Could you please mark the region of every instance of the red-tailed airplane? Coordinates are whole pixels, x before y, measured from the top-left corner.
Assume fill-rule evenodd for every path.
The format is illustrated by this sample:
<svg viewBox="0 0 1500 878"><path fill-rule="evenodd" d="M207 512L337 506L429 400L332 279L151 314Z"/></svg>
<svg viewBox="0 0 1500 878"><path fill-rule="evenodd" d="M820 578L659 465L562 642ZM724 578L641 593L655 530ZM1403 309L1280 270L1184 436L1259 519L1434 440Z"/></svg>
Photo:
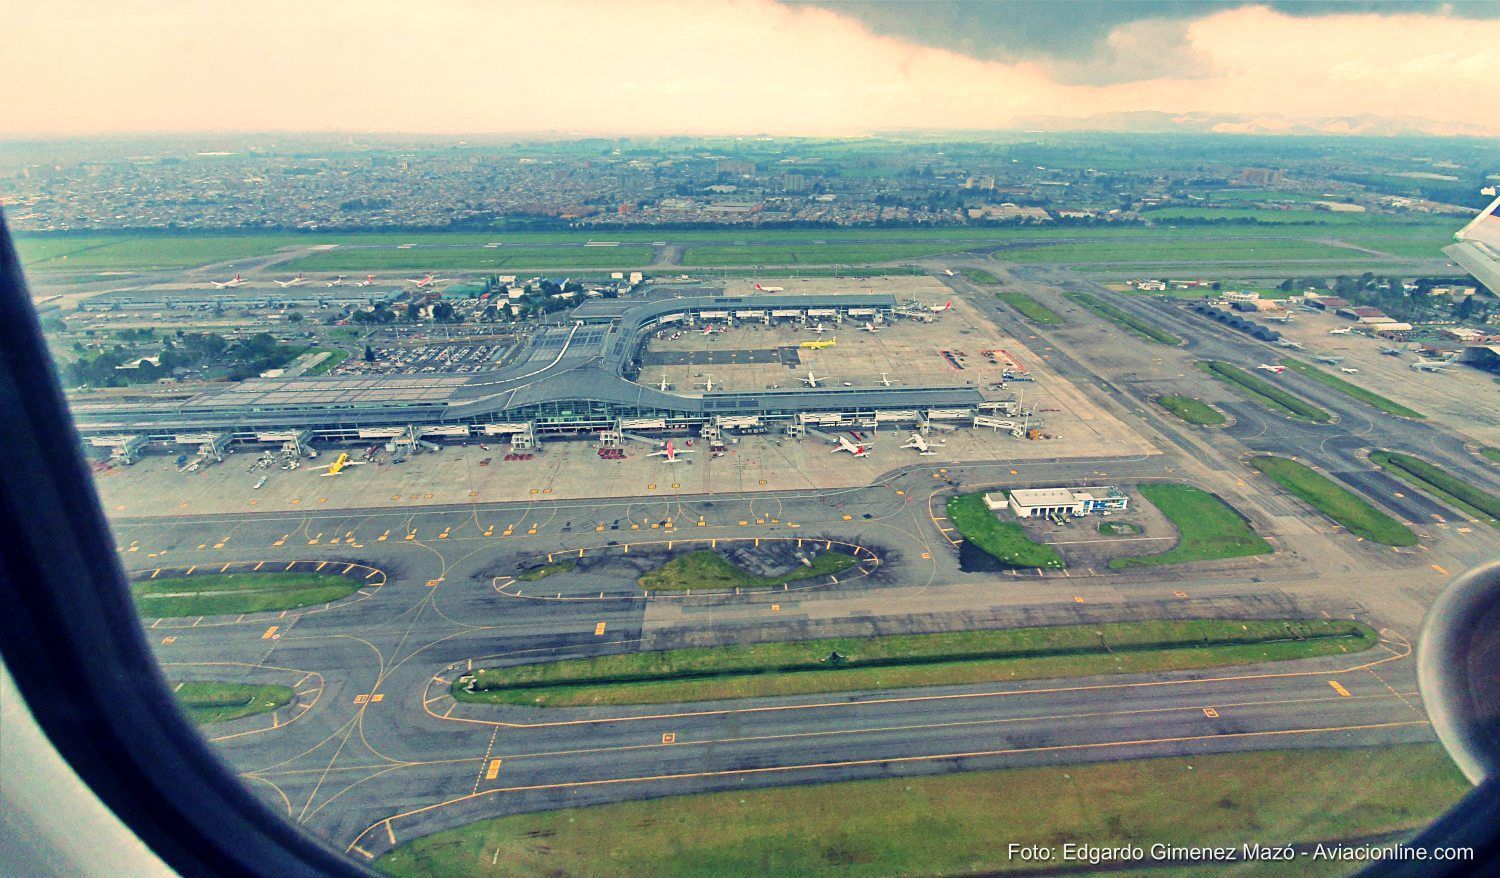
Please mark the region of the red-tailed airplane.
<svg viewBox="0 0 1500 878"><path fill-rule="evenodd" d="M1286 366L1266 364L1263 363L1258 365L1258 369L1270 372L1276 374L1282 373L1286 370Z"/></svg>
<svg viewBox="0 0 1500 878"><path fill-rule="evenodd" d="M375 277L372 275L367 275L367 278L363 281L357 283L356 286L363 287L373 286L375 282Z"/></svg>
<svg viewBox="0 0 1500 878"><path fill-rule="evenodd" d="M302 285L305 281L304 276L299 272L293 279L286 281L273 281L283 288L284 288Z"/></svg>
<svg viewBox="0 0 1500 878"><path fill-rule="evenodd" d="M837 435L838 447L831 450L834 454L845 450L855 457L863 457L869 455L870 447L862 443L857 444L851 441L843 435Z"/></svg>
<svg viewBox="0 0 1500 878"><path fill-rule="evenodd" d="M673 442L668 440L662 450L649 453L647 456L660 456L664 457L664 462L669 463L683 462L685 459L678 456L693 453L691 450L679 450L675 448Z"/></svg>
<svg viewBox="0 0 1500 878"><path fill-rule="evenodd" d="M940 306L927 306L927 310L936 313L945 312L951 308L952 303L951 300Z"/></svg>
<svg viewBox="0 0 1500 878"><path fill-rule="evenodd" d="M754 286L757 291L771 293L784 291L784 287L775 286L769 287L764 287L756 282Z"/></svg>
<svg viewBox="0 0 1500 878"><path fill-rule="evenodd" d="M427 274L423 279L407 279L407 282L414 284L420 289L427 288L438 282L446 281L448 279L442 278L437 278L431 274Z"/></svg>
<svg viewBox="0 0 1500 878"><path fill-rule="evenodd" d="M232 288L240 286L243 282L241 276L237 273L234 278L228 281L221 282L215 281L210 281L216 289Z"/></svg>

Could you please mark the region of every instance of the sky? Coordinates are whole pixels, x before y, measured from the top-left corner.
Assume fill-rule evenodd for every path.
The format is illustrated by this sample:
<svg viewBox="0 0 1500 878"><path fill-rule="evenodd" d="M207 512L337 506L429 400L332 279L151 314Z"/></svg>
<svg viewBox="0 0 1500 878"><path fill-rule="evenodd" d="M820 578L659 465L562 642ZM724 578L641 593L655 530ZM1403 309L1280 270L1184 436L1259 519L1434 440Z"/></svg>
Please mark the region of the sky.
<svg viewBox="0 0 1500 878"><path fill-rule="evenodd" d="M117 133L273 131L355 131L451 134L751 134L835 136L899 130L998 130L1125 113L1220 114L1242 120L1315 119L1373 116L1417 118L1430 133L1500 134L1495 94L1500 78L1500 3L1350 2L1259 3L1150 0L1113 2L726 0L553 0L542 2L475 0L256 0L108 0L0 1L0 82L7 83L0 137ZM1231 119L1220 130L1240 130L1245 123Z"/></svg>

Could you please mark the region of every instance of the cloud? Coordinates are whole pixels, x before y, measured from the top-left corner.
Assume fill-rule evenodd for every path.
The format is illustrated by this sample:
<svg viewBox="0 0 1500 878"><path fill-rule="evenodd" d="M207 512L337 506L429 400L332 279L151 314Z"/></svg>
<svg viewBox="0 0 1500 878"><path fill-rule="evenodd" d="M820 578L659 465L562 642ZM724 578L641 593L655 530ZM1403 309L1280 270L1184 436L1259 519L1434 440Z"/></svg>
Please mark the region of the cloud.
<svg viewBox="0 0 1500 878"><path fill-rule="evenodd" d="M453 133L555 132L596 134L751 133L834 135L885 129L990 129L1037 115L1076 117L1143 110L1298 116L1403 115L1500 128L1485 99L1500 67L1500 24L1431 14L1291 16L1265 7L1224 8L1201 17L1134 20L1110 30L1106 57L1096 61L989 60L876 32L838 9L750 0L712 4L673 0L628 4L582 0L542 4L477 0L430 0L420 6L385 0L181 4L168 0L14 4L0 53L0 80L10 85L0 132L12 134L172 131L330 130Z"/></svg>

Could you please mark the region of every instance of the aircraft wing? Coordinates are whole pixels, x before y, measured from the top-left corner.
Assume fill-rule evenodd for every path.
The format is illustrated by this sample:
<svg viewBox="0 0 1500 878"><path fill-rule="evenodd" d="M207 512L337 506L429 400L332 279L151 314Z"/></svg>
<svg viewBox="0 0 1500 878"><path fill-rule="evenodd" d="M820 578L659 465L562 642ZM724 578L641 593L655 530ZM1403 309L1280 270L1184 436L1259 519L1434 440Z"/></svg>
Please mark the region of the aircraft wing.
<svg viewBox="0 0 1500 878"><path fill-rule="evenodd" d="M1442 251L1492 292L1500 296L1500 197L1498 197L1473 220L1455 235L1456 242Z"/></svg>

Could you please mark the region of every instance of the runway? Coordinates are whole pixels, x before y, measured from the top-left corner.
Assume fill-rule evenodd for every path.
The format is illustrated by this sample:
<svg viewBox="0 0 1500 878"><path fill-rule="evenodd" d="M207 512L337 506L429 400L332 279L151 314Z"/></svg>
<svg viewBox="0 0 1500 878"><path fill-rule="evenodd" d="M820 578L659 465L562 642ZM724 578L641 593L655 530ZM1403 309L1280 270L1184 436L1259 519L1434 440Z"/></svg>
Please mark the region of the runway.
<svg viewBox="0 0 1500 878"><path fill-rule="evenodd" d="M1373 469L1358 456L1366 447L1393 447L1448 461L1462 444L1439 429L1381 416L1308 381L1294 389L1338 415L1335 425L1306 425L1275 417L1168 357L1210 356L1243 363L1261 353L1163 308L1131 303L1191 342L1181 353L1125 344L1097 353L1082 343L1099 332L1096 321L1049 332L1038 348L1070 380L1100 387L1112 410L1144 423L1170 453L1139 458L942 464L925 460L884 474L867 487L834 490L489 504L123 519L113 522L123 564L136 575L259 564L373 573L359 594L332 605L234 618L143 620L168 676L284 682L300 693L287 709L207 728L224 757L268 806L357 858L374 857L404 840L484 816L698 791L972 769L1273 748L1345 746L1433 740L1415 685L1410 643L1429 599L1451 576L1495 552L1495 535ZM456 704L446 691L457 674L481 665L737 642L1162 618L1285 618L1355 617L1383 631L1380 646L1359 655L1214 670L627 708L550 709ZM1126 484L1162 479L1201 483L1226 497L1277 543L1276 555L1183 568L972 574L961 571L939 512L945 492L1004 484L1077 483L1080 478ZM527 583L519 594L501 587L522 561L551 553L623 552L693 540L762 540L842 540L879 558L867 576L782 592L644 598L618 582L601 601L574 584ZM1257 449L1297 455L1412 523L1423 545L1399 552L1359 542L1261 481L1238 460ZM1187 387L1232 414L1233 426L1211 432L1185 429L1144 404L1151 394Z"/></svg>

